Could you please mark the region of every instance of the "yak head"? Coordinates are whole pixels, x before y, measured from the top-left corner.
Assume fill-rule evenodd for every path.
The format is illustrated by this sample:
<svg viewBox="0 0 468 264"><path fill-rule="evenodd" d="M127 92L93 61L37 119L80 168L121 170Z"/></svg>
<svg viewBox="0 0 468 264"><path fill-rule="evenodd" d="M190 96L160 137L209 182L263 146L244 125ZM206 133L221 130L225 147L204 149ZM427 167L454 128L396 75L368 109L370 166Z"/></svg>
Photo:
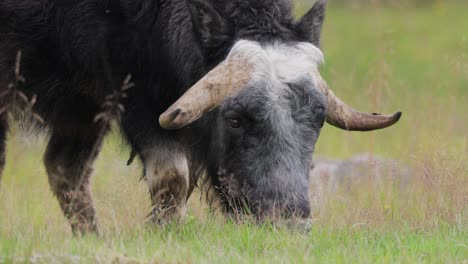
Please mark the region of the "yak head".
<svg viewBox="0 0 468 264"><path fill-rule="evenodd" d="M277 12L288 9L284 1L270 1L260 8L262 1L249 1L243 4L253 4L244 11L232 10L240 19L227 19L231 14L218 14L214 7L205 3L195 11L195 26L203 43L213 50L217 39L231 44L223 60L192 87L159 118L161 126L168 129L177 129L188 125L204 116L210 121L208 125L210 140L207 157L208 174L222 199L225 209L232 212L251 213L261 220L310 219L309 188L309 171L315 144L325 121L341 129L367 131L388 127L398 121L400 114L390 115L367 114L355 110L339 99L328 87L318 70L323 58L319 45L326 1L321 0L299 21L278 18Z"/></svg>

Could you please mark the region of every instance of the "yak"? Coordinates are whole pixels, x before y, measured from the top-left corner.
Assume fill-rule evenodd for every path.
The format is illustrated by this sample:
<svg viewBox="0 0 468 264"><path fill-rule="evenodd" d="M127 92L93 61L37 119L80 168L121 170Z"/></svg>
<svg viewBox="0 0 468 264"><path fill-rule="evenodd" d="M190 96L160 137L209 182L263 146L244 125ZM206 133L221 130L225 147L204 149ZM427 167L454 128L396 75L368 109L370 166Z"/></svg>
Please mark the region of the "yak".
<svg viewBox="0 0 468 264"><path fill-rule="evenodd" d="M118 93L118 108L123 109L117 121L126 141L143 165L143 172L152 201L151 220L161 224L180 219L184 214L187 200L200 181L219 203L225 215L252 215L256 220L278 222L295 219L299 222L310 220L309 174L314 148L324 122L349 131L368 131L387 127L399 121L401 113L390 115L368 114L356 111L334 95L321 76L318 69L323 60L320 39L327 1L320 0L299 20L293 16L293 3L288 0L0 0L0 157L2 170L5 163L5 143L10 114L21 99L35 98L30 110L39 118L49 136L44 161L51 189L57 199L75 234L98 232L97 219L90 190L92 167L104 135L110 130L110 124L100 117L113 94ZM124 80L135 86L123 93L118 89Z"/></svg>

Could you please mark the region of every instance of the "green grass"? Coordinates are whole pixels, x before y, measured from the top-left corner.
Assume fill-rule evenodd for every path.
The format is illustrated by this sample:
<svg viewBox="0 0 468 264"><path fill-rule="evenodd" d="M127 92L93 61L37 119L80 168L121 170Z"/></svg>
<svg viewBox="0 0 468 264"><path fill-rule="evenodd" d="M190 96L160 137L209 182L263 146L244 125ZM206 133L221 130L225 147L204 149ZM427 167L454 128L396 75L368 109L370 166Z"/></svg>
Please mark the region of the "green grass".
<svg viewBox="0 0 468 264"><path fill-rule="evenodd" d="M137 164L125 167L128 151L121 147L115 136L109 137L96 167L93 190L103 237L74 238L49 188L41 159L45 140L16 136L9 139L7 164L0 193L0 262L81 263L103 262L108 263L146 262L179 263L257 263L468 263L468 231L467 227L468 183L468 22L466 18L467 5L439 5L434 7L401 9L389 8L345 9L331 6L324 31L323 48L327 62L322 68L323 76L338 95L360 110L385 112L404 111L403 119L395 126L385 130L368 133L348 133L326 125L317 146L316 155L345 158L359 152L371 152L404 162L416 169L409 186L401 190L390 184L377 184L373 180L341 190L313 209L314 228L307 234L265 226L239 225L228 222L221 216L211 216L197 194L191 197L187 221L163 229L146 226L145 219L150 207L145 184L137 182L142 172Z"/></svg>
<svg viewBox="0 0 468 264"><path fill-rule="evenodd" d="M202 221L190 219L184 225L170 226L162 230L141 230L108 235L103 238L89 237L81 239L71 239L67 236L59 235L50 236L46 234L18 234L13 238L4 239L5 245L0 250L1 254L12 260L19 256L25 256L30 259L36 258L46 262L51 260L70 261L79 256L80 261L86 262L101 261L110 262L114 260L128 261L149 260L156 262L181 262L246 263L269 263L273 262L290 263L306 263L317 262L324 263L341 262L345 263L408 262L454 263L466 257L466 247L463 243L463 232L447 226L428 232L408 230L390 231L383 231L360 227L352 228L335 228L320 226L307 235L275 229L267 226L236 225L231 223L219 224L209 221Z"/></svg>

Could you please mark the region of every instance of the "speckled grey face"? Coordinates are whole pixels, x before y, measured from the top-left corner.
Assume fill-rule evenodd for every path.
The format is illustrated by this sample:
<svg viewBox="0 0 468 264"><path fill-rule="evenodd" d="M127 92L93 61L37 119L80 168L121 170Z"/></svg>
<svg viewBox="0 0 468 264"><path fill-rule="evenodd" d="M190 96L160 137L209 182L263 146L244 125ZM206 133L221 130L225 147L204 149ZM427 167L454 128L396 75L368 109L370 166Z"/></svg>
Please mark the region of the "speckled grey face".
<svg viewBox="0 0 468 264"><path fill-rule="evenodd" d="M217 112L216 133L214 133L212 153L216 153L216 168L220 186L227 204L235 210L242 210L246 208L261 219L265 217L271 218L295 215L306 219L310 215L309 194L309 170L314 147L326 118L327 99L317 87L317 82L307 68L316 68L317 57L289 47L282 50L282 45L263 48L254 43L246 42L242 44L253 50L258 49L254 53L259 66L245 89L224 101ZM291 67L290 61L301 61L303 68L297 66Z"/></svg>
<svg viewBox="0 0 468 264"><path fill-rule="evenodd" d="M268 93L271 83L259 81L252 83L250 87L238 95L225 101L220 108L215 136L213 153L217 153L217 171L225 196L231 199L230 205L237 204L232 201L241 201L238 206L249 205L249 210L261 218L276 216L289 216L293 214L302 217L308 217L310 212L309 199L309 170L314 147L326 118L326 101L324 96L315 89L311 80L304 79L293 83L283 83L273 88L279 92L274 96Z"/></svg>

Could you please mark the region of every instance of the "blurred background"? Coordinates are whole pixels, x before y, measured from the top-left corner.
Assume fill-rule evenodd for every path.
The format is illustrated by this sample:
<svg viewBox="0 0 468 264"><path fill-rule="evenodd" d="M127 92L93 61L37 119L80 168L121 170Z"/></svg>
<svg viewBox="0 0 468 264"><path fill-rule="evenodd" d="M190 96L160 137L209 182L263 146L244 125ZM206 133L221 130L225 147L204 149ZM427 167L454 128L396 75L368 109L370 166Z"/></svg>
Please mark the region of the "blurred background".
<svg viewBox="0 0 468 264"><path fill-rule="evenodd" d="M387 113L404 112L401 121L389 129L366 133L346 132L326 125L316 148L316 157L337 162L360 155L368 166L355 178L330 190L326 188L314 205L313 217L318 226L351 227L360 222L375 228L398 230L405 227L426 230L435 230L442 224L466 228L468 197L468 0L330 0L323 35L322 48L325 55L325 63L321 69L322 74L336 94L351 105L362 111ZM27 235L38 231L58 235L69 232L68 225L60 212L57 202L50 192L42 163L43 138L16 135L9 138L7 165L0 194L0 236ZM144 221L150 207L145 184L138 181L141 175L141 167L136 163L130 167L124 166L130 154L116 133L107 138L104 149L96 165L93 189L101 223L105 232L144 229ZM195 194L190 201L189 216L198 219L206 218L206 204ZM390 177L376 177L375 159L390 160L393 164L384 174ZM314 3L310 0L301 0L296 3L296 14L301 17ZM328 177L326 173L311 183L311 195L315 195L320 184L327 186ZM405 183L402 187L402 176Z"/></svg>
<svg viewBox="0 0 468 264"><path fill-rule="evenodd" d="M316 159L319 164L321 157L339 169L329 168L321 175L319 170L313 176L318 179L312 186L312 196L329 184L329 177L341 170L347 172L348 178L338 191L334 190L328 197L336 201L327 205L344 212L350 212L345 221L358 221L360 212L381 220L390 212L392 216L398 215L399 221L429 225L440 220L454 223L458 219L467 222L468 186L468 1L430 0L330 0L323 34L322 49L325 55L325 62L321 71L335 93L360 110L383 113L404 112L401 121L393 127L384 130L367 133L353 133L341 131L329 126L324 128L316 150ZM337 215L318 198L317 213L329 220ZM299 17L312 6L314 1L298 1L296 11ZM383 160L387 180L381 181L379 167ZM353 164L343 159L351 159L361 177L353 177ZM399 182L409 180L404 191ZM363 161L369 165L362 171Z"/></svg>

